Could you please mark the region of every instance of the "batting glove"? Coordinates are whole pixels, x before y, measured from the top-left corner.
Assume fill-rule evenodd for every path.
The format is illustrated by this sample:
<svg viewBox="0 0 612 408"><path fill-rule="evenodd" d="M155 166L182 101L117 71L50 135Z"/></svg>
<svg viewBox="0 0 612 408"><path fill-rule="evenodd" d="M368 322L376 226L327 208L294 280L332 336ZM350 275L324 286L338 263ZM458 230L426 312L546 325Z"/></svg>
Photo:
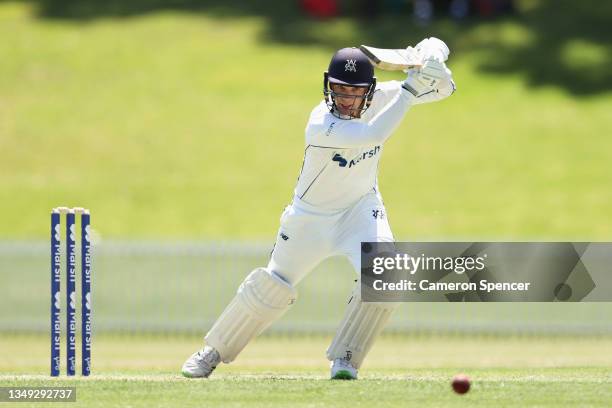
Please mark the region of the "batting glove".
<svg viewBox="0 0 612 408"><path fill-rule="evenodd" d="M425 61L421 68L414 68L409 70L406 80L403 82L402 87L411 93L417 98L426 94L437 91L438 87L441 83L448 83L450 80L450 72L443 62L441 62L436 59L430 59Z"/></svg>
<svg viewBox="0 0 612 408"><path fill-rule="evenodd" d="M425 39L420 42L414 47L417 52L421 57L424 62L430 59L435 59L441 62L446 62L449 56L450 51L448 47L443 41L439 39L434 37L430 37Z"/></svg>

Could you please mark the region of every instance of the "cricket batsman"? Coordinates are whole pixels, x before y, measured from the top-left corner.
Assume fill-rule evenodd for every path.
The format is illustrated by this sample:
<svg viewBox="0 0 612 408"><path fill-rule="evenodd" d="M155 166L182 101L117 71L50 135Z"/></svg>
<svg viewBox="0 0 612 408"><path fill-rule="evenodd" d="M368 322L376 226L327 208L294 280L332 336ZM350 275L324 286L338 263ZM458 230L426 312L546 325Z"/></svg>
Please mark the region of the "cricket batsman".
<svg viewBox="0 0 612 408"><path fill-rule="evenodd" d="M439 101L453 94L455 87L450 71L445 64L450 51L443 41L432 37L421 41L415 48L423 62L420 66L408 69L404 81L377 82L372 63L359 48L342 48L334 54L323 79L324 99L313 110L306 126L304 159L292 202L282 213L278 235L268 265L254 270L243 281L234 297L205 337L205 347L189 357L182 367L183 375L190 378L208 377L220 362L231 363L249 342L284 314L297 298L296 285L322 261L331 256L344 255L360 275L361 242L389 242L394 240L377 183L377 172L384 145L413 105ZM349 300L345 314L327 351L327 357L331 362L331 379L356 379L359 369L377 337L383 329L397 303L368 303L362 301L358 281Z"/></svg>

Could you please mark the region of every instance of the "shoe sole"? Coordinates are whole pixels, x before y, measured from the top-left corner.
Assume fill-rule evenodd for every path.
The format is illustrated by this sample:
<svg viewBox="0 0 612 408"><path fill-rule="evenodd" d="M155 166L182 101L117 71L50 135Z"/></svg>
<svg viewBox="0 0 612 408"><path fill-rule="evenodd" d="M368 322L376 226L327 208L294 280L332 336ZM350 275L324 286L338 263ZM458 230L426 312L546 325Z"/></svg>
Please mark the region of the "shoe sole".
<svg viewBox="0 0 612 408"><path fill-rule="evenodd" d="M212 371L207 375L201 375L197 376L185 371L182 371L181 373L184 377L189 378L208 378L212 373L216 367L214 367Z"/></svg>
<svg viewBox="0 0 612 408"><path fill-rule="evenodd" d="M180 373L184 376L184 377L192 379L201 378L207 378L204 376L196 376L184 371Z"/></svg>
<svg viewBox="0 0 612 408"><path fill-rule="evenodd" d="M340 380L354 380L356 379L349 371L345 370L341 370L337 372L331 379Z"/></svg>

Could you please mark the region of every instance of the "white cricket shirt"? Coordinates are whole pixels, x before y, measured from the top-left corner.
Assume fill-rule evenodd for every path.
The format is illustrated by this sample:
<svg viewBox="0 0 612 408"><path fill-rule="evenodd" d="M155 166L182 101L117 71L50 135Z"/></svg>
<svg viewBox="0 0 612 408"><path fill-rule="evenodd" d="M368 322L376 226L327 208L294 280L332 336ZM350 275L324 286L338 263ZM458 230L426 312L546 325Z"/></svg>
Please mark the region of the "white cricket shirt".
<svg viewBox="0 0 612 408"><path fill-rule="evenodd" d="M332 115L323 101L313 109L306 127L305 136L306 145L303 164L294 193L294 202L323 210L339 210L348 208L366 194L372 192L377 192L377 176L378 164L381 157L384 143L398 126L404 115L415 101L414 96L401 87L401 82L396 81L380 82L376 88L371 105L359 119L343 120Z"/></svg>

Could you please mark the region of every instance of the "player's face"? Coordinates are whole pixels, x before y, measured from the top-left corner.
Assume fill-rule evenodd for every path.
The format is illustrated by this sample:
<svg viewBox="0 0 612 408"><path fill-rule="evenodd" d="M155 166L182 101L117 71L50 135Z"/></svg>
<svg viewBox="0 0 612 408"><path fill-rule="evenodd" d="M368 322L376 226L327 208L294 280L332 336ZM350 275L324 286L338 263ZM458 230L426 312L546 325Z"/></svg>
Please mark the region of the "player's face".
<svg viewBox="0 0 612 408"><path fill-rule="evenodd" d="M335 102L338 112L343 115L358 117L360 116L360 110L364 102L364 98L367 91L367 87L359 87L336 84L330 84L332 90L335 94Z"/></svg>

